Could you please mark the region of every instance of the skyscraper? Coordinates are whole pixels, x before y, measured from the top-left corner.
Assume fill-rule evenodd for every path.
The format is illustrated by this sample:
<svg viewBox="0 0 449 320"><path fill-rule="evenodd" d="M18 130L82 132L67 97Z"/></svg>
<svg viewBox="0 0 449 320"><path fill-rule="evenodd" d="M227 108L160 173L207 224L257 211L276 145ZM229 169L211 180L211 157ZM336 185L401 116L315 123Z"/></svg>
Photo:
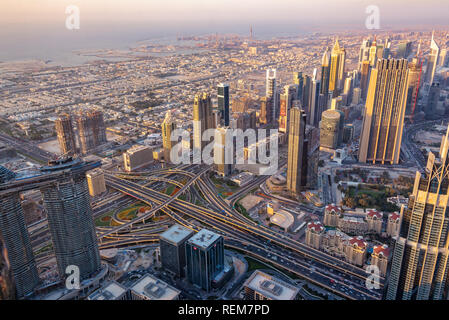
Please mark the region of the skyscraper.
<svg viewBox="0 0 449 320"><path fill-rule="evenodd" d="M329 78L329 91L333 91L333 97L339 96L339 91L341 88L344 75L346 53L344 48L341 47L337 38L331 53L330 75Z"/></svg>
<svg viewBox="0 0 449 320"><path fill-rule="evenodd" d="M7 256L7 252L5 246L0 237L0 279L2 279L0 282L0 300L11 300L15 299L15 294L14 281L12 277L12 273L10 269L9 261Z"/></svg>
<svg viewBox="0 0 449 320"><path fill-rule="evenodd" d="M449 147L449 128L441 144L439 158L430 151L425 173L417 172L413 192L410 197L407 209L403 209L401 213L402 217L399 236L395 244L389 281L386 296L387 300L439 300L447 298L448 289L448 263L449 251L448 247L449 221L448 211L449 191L448 151Z"/></svg>
<svg viewBox="0 0 449 320"><path fill-rule="evenodd" d="M172 142L171 139L172 132L176 129L176 124L173 119L171 110L169 110L166 114L165 118L162 124L162 138L164 153L164 158L167 163L171 162L171 152L173 145L177 143L176 142Z"/></svg>
<svg viewBox="0 0 449 320"><path fill-rule="evenodd" d="M302 105L304 110L309 110L310 97L311 91L311 77L305 74L303 76L303 81L302 100L301 98Z"/></svg>
<svg viewBox="0 0 449 320"><path fill-rule="evenodd" d="M272 114L271 118L273 119L277 119L276 114L277 103L276 76L276 69L268 69L266 73L266 96L270 98L272 101L273 108L272 109Z"/></svg>
<svg viewBox="0 0 449 320"><path fill-rule="evenodd" d="M297 107L293 107L290 111L290 117L288 141L288 156L287 179L287 189L294 194L298 194L304 186L301 180L302 175L304 174L303 170L307 170L303 163L303 155L305 151L304 145L306 124L306 115L304 111Z"/></svg>
<svg viewBox="0 0 449 320"><path fill-rule="evenodd" d="M439 101L441 89L439 83L433 83L431 87L430 88L428 98L427 107L425 110L426 118L431 120L435 120L439 118L440 117L437 113L437 109Z"/></svg>
<svg viewBox="0 0 449 320"><path fill-rule="evenodd" d="M400 58L407 59L411 53L412 47L412 42L408 41L402 41L399 45L399 46L396 53L396 58Z"/></svg>
<svg viewBox="0 0 449 320"><path fill-rule="evenodd" d="M418 98L419 92L421 85L420 79L421 71L421 66L417 58L414 58L410 64L409 62L409 75L407 95L406 116L412 114L413 110Z"/></svg>
<svg viewBox="0 0 449 320"><path fill-rule="evenodd" d="M300 100L302 99L303 91L303 76L302 72L294 72L293 77L293 81L294 83L297 87L297 95L294 100Z"/></svg>
<svg viewBox="0 0 449 320"><path fill-rule="evenodd" d="M39 283L39 278L35 259L25 221L24 214L20 201L19 192L15 193L9 193L5 196L2 196L0 202L0 240L4 246L2 252L9 261L9 268L12 274L15 286L16 298L22 298L32 293Z"/></svg>
<svg viewBox="0 0 449 320"><path fill-rule="evenodd" d="M233 170L233 163L234 159L232 158L233 152L233 140L232 135L230 135L229 127L220 127L215 130L214 143L214 164L215 162L217 172L222 176L226 177L232 174ZM231 144L231 146L227 144Z"/></svg>
<svg viewBox="0 0 449 320"><path fill-rule="evenodd" d="M262 124L268 124L272 123L272 110L273 106L272 103L272 99L269 97L262 97L261 100L260 113L259 122Z"/></svg>
<svg viewBox="0 0 449 320"><path fill-rule="evenodd" d="M218 108L220 115L221 124L225 126L229 126L230 116L230 102L229 89L229 85L227 84L219 84L218 87L218 92L217 96L218 102Z"/></svg>
<svg viewBox="0 0 449 320"><path fill-rule="evenodd" d="M343 137L344 123L344 114L340 111L330 109L323 112L322 117L320 125L320 149L328 151L331 150L336 150L342 142Z"/></svg>
<svg viewBox="0 0 449 320"><path fill-rule="evenodd" d="M315 69L311 84L311 90L309 114L308 113L309 124L316 127L318 126L321 119L322 108L323 104L320 98L321 87L322 83L321 81L317 79L316 73L316 69Z"/></svg>
<svg viewBox="0 0 449 320"><path fill-rule="evenodd" d="M440 49L438 45L434 39L434 33L432 33L432 36L430 49L430 53L427 60L427 67L425 77L425 82L429 84L430 86L434 82L434 78L437 65L439 56Z"/></svg>
<svg viewBox="0 0 449 320"><path fill-rule="evenodd" d="M103 114L100 110L94 109L86 112L84 111L80 111L77 120L78 131L80 144L81 153L86 154L90 152L99 146L107 142L105 126L103 116Z"/></svg>
<svg viewBox="0 0 449 320"><path fill-rule="evenodd" d="M201 152L206 142L202 141L203 132L209 129L215 128L215 123L214 116L212 110L212 105L210 96L206 93L196 95L194 100L193 115L193 129L194 133L193 144L194 156L196 160L201 159Z"/></svg>
<svg viewBox="0 0 449 320"><path fill-rule="evenodd" d="M367 61L363 61L361 65L361 76L360 85L361 93L361 97L364 101L366 98L368 91L370 76L371 67L370 69L370 63L367 59Z"/></svg>
<svg viewBox="0 0 449 320"><path fill-rule="evenodd" d="M49 227L54 247L59 274L61 278L65 276L67 267L73 265L79 268L81 281L91 277L96 272L101 268L99 252L87 181L85 172L79 169L84 165L79 159L75 160L70 158L62 160L53 161L50 166L41 169L43 173L51 173L66 169L67 175L58 180L57 185L46 185L41 187L41 191L47 213Z"/></svg>
<svg viewBox="0 0 449 320"><path fill-rule="evenodd" d="M188 240L187 239L186 248L187 274L188 280L193 284L207 291L211 289L213 279L224 267L224 242L223 237L211 231L203 229Z"/></svg>
<svg viewBox="0 0 449 320"><path fill-rule="evenodd" d="M72 122L72 119L70 115L66 113L62 113L56 120L55 123L55 127L60 148L62 154L70 156L76 154L76 142L75 135Z"/></svg>
<svg viewBox="0 0 449 320"><path fill-rule="evenodd" d="M362 43L359 54L358 69L360 72L362 68L362 63L365 61L369 61L369 58L370 54L369 54L371 46L372 43L370 39L364 39Z"/></svg>
<svg viewBox="0 0 449 320"><path fill-rule="evenodd" d="M329 86L330 68L330 55L329 48L327 47L322 59L321 78L321 94L327 95L329 90Z"/></svg>
<svg viewBox="0 0 449 320"><path fill-rule="evenodd" d="M376 67L372 70L364 117L363 125L360 142L359 161L384 164L398 164L401 146L408 85L408 65L407 60L401 59L381 59Z"/></svg>

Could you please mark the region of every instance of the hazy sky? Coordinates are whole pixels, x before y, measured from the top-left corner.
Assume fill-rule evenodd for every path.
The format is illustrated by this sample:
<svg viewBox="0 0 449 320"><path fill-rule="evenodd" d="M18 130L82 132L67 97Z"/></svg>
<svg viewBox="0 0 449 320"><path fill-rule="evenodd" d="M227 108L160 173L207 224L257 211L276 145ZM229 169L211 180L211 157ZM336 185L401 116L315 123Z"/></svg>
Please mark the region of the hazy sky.
<svg viewBox="0 0 449 320"><path fill-rule="evenodd" d="M22 24L37 23L41 24L64 23L66 17L64 12L67 5L72 4L79 6L81 13L81 21L89 24L113 21L117 23L172 23L177 26L185 22L230 24L234 23L247 24L264 22L268 24L298 25L305 23L310 23L319 25L352 24L364 23L366 17L365 8L369 5L378 5L381 13L381 24L387 25L440 24L449 24L449 0L444 0L0 0L0 26Z"/></svg>

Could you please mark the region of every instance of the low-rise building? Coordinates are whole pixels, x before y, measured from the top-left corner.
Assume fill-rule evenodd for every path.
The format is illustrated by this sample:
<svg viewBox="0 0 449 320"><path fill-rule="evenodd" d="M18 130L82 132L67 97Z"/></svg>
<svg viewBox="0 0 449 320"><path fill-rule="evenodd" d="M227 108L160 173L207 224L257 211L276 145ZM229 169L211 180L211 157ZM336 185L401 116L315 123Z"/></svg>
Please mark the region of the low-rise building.
<svg viewBox="0 0 449 320"><path fill-rule="evenodd" d="M386 245L377 245L373 247L373 252L371 255L371 265L376 266L379 268L381 277L385 277L386 276L388 265L390 254L390 250L388 246Z"/></svg>
<svg viewBox="0 0 449 320"><path fill-rule="evenodd" d="M387 229L386 230L387 236L392 237L397 237L399 233L400 223L400 215L398 212L394 212L394 213L389 214L387 225Z"/></svg>
<svg viewBox="0 0 449 320"><path fill-rule="evenodd" d="M181 292L177 289L169 285L163 281L149 274L146 274L141 278L136 281L130 288L130 298L133 300L178 300Z"/></svg>
<svg viewBox="0 0 449 320"><path fill-rule="evenodd" d="M141 168L147 166L153 162L153 153L151 148L145 146L137 145L127 151L123 154L125 170L128 172L132 172Z"/></svg>
<svg viewBox="0 0 449 320"><path fill-rule="evenodd" d="M316 249L320 249L321 247L322 237L325 231L325 229L321 222L317 221L315 222L311 222L307 224L306 235L306 244Z"/></svg>
<svg viewBox="0 0 449 320"><path fill-rule="evenodd" d="M367 254L368 244L363 238L364 237L358 236L360 237L354 237L346 241L345 245L346 261L352 264L362 267L365 262Z"/></svg>
<svg viewBox="0 0 449 320"><path fill-rule="evenodd" d="M324 216L324 225L326 226L333 227L337 227L338 225L338 221L341 215L342 215L342 211L341 207L337 206L334 204L330 204L325 207Z"/></svg>
<svg viewBox="0 0 449 320"><path fill-rule="evenodd" d="M299 288L284 281L269 275L263 272L256 270L245 282L243 286L244 290L245 300L297 300L298 298Z"/></svg>
<svg viewBox="0 0 449 320"><path fill-rule="evenodd" d="M87 297L87 300L126 300L127 298L127 292L128 292L127 288L118 283L114 281L111 281L100 288L91 294Z"/></svg>
<svg viewBox="0 0 449 320"><path fill-rule="evenodd" d="M106 192L106 186L105 182L104 173L102 169L98 168L93 170L86 173L86 176L90 195L93 197L97 196L105 192Z"/></svg>
<svg viewBox="0 0 449 320"><path fill-rule="evenodd" d="M366 219L368 227L368 232L372 232L377 234L381 234L382 230L383 219L383 215L379 212L375 210L369 210L367 214Z"/></svg>

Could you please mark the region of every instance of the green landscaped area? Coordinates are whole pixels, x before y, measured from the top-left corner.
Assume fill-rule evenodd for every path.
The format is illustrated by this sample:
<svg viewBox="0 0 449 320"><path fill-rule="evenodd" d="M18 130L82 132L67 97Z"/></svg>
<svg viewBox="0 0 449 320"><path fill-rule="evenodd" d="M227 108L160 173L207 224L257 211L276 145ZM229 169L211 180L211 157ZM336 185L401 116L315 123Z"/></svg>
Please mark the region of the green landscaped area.
<svg viewBox="0 0 449 320"><path fill-rule="evenodd" d="M214 175L211 175L210 178L218 192L219 196L223 197L221 198L226 198L230 196L234 193L239 189L239 186L233 182L232 181L223 179Z"/></svg>
<svg viewBox="0 0 449 320"><path fill-rule="evenodd" d="M95 219L95 225L98 227L106 227L111 226L111 222L114 211L109 211L111 212L106 213Z"/></svg>
<svg viewBox="0 0 449 320"><path fill-rule="evenodd" d="M374 208L380 211L392 212L400 210L399 208L393 204L389 203L387 200L388 197L392 197L397 195L397 193L394 189L380 185L364 185L357 187L348 187L345 191L344 189L345 196L343 200L343 204L348 207L351 208L359 207L364 208Z"/></svg>
<svg viewBox="0 0 449 320"><path fill-rule="evenodd" d="M117 216L118 218L123 220L130 221L134 219L138 216L138 213L143 213L151 209L148 205L147 205L143 203L139 202L135 204L134 204L118 213Z"/></svg>

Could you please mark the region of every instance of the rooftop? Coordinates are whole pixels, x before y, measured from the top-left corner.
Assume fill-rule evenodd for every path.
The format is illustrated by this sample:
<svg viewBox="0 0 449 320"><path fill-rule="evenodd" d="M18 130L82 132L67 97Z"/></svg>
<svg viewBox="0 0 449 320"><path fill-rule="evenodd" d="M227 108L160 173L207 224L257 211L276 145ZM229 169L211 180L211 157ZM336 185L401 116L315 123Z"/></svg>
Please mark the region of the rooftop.
<svg viewBox="0 0 449 320"><path fill-rule="evenodd" d="M188 238L192 235L193 231L189 229L178 224L175 224L166 231L161 234L160 238L166 241L176 245L181 242L182 242Z"/></svg>
<svg viewBox="0 0 449 320"><path fill-rule="evenodd" d="M206 229L203 229L189 239L188 241L192 244L203 249L207 249L209 247L218 240L221 236L213 232Z"/></svg>
<svg viewBox="0 0 449 320"><path fill-rule="evenodd" d="M275 300L294 300L299 292L298 288L281 280L260 271L256 270L245 282L244 286L249 288L257 292L270 299Z"/></svg>
<svg viewBox="0 0 449 320"><path fill-rule="evenodd" d="M130 289L136 294L146 297L149 300L174 300L178 298L180 291L174 288L161 280L156 278L149 274L148 274L137 280Z"/></svg>
<svg viewBox="0 0 449 320"><path fill-rule="evenodd" d="M125 293L126 295L127 289L118 283L114 281L112 281L104 286L97 290L88 297L88 300L116 300L121 299Z"/></svg>
<svg viewBox="0 0 449 320"><path fill-rule="evenodd" d="M270 222L285 229L286 229L290 228L293 224L295 220L292 214L291 214L285 210L281 209L281 210L275 212L275 214L270 218Z"/></svg>

